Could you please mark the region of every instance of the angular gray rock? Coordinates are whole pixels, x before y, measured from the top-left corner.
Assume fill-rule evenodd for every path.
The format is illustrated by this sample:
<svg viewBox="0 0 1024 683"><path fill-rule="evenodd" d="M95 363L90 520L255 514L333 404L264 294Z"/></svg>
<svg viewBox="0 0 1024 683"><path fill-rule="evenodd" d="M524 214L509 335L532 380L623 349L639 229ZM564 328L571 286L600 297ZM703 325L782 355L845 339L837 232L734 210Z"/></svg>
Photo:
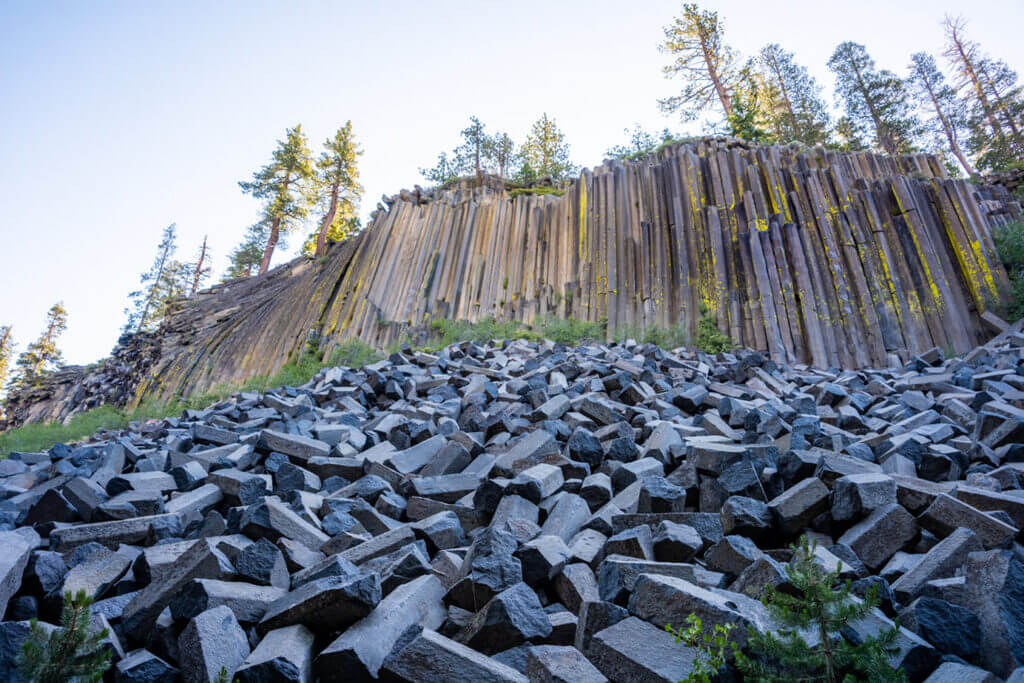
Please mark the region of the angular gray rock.
<svg viewBox="0 0 1024 683"><path fill-rule="evenodd" d="M250 653L248 641L244 632L229 607L223 605L203 612L190 620L178 639L182 675L185 680L212 683L218 680L218 675L222 668L228 671L229 680Z"/></svg>

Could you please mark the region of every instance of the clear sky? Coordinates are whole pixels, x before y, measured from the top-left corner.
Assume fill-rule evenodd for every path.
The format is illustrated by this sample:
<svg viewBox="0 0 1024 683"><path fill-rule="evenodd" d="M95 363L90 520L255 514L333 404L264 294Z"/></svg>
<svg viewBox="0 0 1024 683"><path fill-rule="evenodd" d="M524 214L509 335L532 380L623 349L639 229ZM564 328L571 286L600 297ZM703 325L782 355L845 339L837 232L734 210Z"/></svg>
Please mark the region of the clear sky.
<svg viewBox="0 0 1024 683"><path fill-rule="evenodd" d="M661 75L660 30L680 9L676 0L520 0L514 3L445 1L134 2L0 0L0 259L0 324L12 324L20 346L39 334L48 306L63 299L70 317L62 345L67 362L88 363L106 355L118 337L127 296L153 258L162 228L174 221L179 226L179 257L191 256L208 233L219 280L229 252L259 213L256 201L242 194L236 184L264 163L286 128L301 122L315 148L348 118L363 146L364 217L382 196L422 181L417 170L457 143L458 132L471 114L520 141L533 120L544 110L565 130L577 164L596 165L607 147L624 141L623 129L637 122L650 129L698 132L660 114L655 103L678 87ZM964 13L971 36L1019 71L1024 70L1024 1L1012 0L860 0L855 3L815 0L723 0L701 3L723 14L729 42L746 57L770 41L795 51L832 98L832 78L825 65L835 45L844 40L863 42L880 66L903 72L912 51L941 51L943 13ZM293 255L295 248L274 256L277 265Z"/></svg>

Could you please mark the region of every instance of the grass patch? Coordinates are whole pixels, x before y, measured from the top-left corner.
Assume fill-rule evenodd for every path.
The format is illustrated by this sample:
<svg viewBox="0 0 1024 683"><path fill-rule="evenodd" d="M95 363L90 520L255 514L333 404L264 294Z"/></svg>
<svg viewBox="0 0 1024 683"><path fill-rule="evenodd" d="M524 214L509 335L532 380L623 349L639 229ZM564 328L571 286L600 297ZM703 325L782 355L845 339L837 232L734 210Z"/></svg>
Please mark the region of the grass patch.
<svg viewBox="0 0 1024 683"><path fill-rule="evenodd" d="M327 367L344 366L356 368L375 363L381 360L385 357L371 346L357 339L353 339L339 345L333 352L326 365Z"/></svg>
<svg viewBox="0 0 1024 683"><path fill-rule="evenodd" d="M6 457L11 451L20 451L33 452L47 449L56 443L74 441L92 434L101 429L121 429L128 425L129 419L121 409L113 406L102 406L72 417L67 425L55 422L42 424L38 423L30 424L0 434L0 455Z"/></svg>
<svg viewBox="0 0 1024 683"><path fill-rule="evenodd" d="M565 192L564 190L549 186L538 186L534 187L517 188L509 190L509 196L513 198L524 195L546 195L563 196Z"/></svg>
<svg viewBox="0 0 1024 683"><path fill-rule="evenodd" d="M57 443L67 443L81 440L103 429L112 430L125 428L132 422L176 416L187 410L201 410L242 391L264 391L283 386L295 386L305 384L323 368L338 366L359 367L382 360L383 356L370 346L358 340L349 340L338 346L325 363L318 354L306 353L285 365L275 375L254 377L239 385L221 384L199 394L165 400L149 400L130 410L109 405L101 406L72 417L67 424L56 422L29 424L0 434L0 457L5 457L12 451L32 452L45 450Z"/></svg>

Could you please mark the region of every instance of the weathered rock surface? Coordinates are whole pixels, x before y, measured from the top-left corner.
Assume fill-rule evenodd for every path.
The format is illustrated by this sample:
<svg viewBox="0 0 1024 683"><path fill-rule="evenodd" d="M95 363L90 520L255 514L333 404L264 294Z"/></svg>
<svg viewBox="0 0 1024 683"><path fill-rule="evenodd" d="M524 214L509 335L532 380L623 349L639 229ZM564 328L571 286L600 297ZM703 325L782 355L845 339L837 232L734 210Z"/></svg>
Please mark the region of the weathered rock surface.
<svg viewBox="0 0 1024 683"><path fill-rule="evenodd" d="M1024 398L1024 335L1015 327L965 358L944 360L940 351L923 354L899 369L846 371L782 365L750 350L715 356L630 343L571 347L520 340L499 345L459 344L433 354L405 350L367 368L328 368L303 386L235 396L219 404L40 453L13 453L0 473L1 601L8 607L0 629L0 671L11 671L30 616L54 621L63 589L87 590L118 641L114 663L119 680L213 680L222 666L238 681L423 680L676 681L690 673L695 654L663 630L695 613L708 625L736 622L741 645L748 627L773 628L758 598L766 584L786 590L789 544L804 533L817 540L817 559L853 581L858 595L877 585L884 600L848 637L870 637L900 618L897 662L915 680L1009 675L1024 662L1024 549L1019 544L1024 454L1011 425ZM951 418L936 409L955 400L964 406ZM977 412L976 424L963 425L963 410ZM954 465L936 468L939 455Z"/></svg>
<svg viewBox="0 0 1024 683"><path fill-rule="evenodd" d="M873 154L751 146L737 139L708 138L669 146L640 161L610 161L564 184L562 195L509 195L500 179L488 177L482 188L463 182L446 189L403 191L382 201L367 227L353 238L332 247L324 259L297 259L262 276L223 283L192 297L155 335L124 338L109 359L90 367L67 368L11 399L8 412L12 424L66 417L103 403L117 404L198 393L224 383L239 384L257 375L272 375L314 340L326 358L338 343L355 336L382 348L408 334L422 339L432 319L513 319L529 323L545 314L595 321L605 317L611 328L679 325L694 339L703 308L715 315L721 329L742 345L764 351L776 362L808 362L820 367L878 367L938 348L964 352L985 339L989 329L983 314L1008 286L989 229L1021 215L1019 205L1005 188L949 179L940 159L923 155L890 158ZM861 415L849 413L843 383L830 383L821 402L841 429L863 429ZM706 387L685 386L678 393L679 408L692 415ZM561 419L564 402L530 405L530 416ZM655 388L643 380L615 389L642 398ZM923 467L942 466L948 454L929 454ZM842 215L825 213L841 206Z"/></svg>

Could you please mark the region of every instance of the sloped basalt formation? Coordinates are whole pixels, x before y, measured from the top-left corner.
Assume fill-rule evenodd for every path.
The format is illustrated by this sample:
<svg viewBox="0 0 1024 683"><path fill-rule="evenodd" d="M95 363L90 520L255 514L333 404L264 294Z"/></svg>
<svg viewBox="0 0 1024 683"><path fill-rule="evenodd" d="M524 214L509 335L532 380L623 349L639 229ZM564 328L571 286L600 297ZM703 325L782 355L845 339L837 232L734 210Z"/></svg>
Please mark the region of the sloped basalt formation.
<svg viewBox="0 0 1024 683"><path fill-rule="evenodd" d="M136 400L188 394L274 372L312 343L326 356L336 344L354 336L383 347L439 318L479 320L490 316L529 322L546 315L607 322L609 331L637 333L650 326L681 326L693 336L701 317L709 313L736 343L768 352L773 361L853 368L889 366L933 346L964 352L987 337L979 316L1001 297L1007 279L994 252L990 229L1022 215L1020 206L1003 187L975 185L944 177L944 169L932 156L890 157L777 147L751 147L733 140L712 139L672 146L636 162L610 161L560 188L563 194L508 193L492 177L481 187L407 192L385 199L364 231L318 260L298 259L263 276L217 286L202 293L167 323L147 375L137 380ZM35 410L33 416L65 416L67 411Z"/></svg>

